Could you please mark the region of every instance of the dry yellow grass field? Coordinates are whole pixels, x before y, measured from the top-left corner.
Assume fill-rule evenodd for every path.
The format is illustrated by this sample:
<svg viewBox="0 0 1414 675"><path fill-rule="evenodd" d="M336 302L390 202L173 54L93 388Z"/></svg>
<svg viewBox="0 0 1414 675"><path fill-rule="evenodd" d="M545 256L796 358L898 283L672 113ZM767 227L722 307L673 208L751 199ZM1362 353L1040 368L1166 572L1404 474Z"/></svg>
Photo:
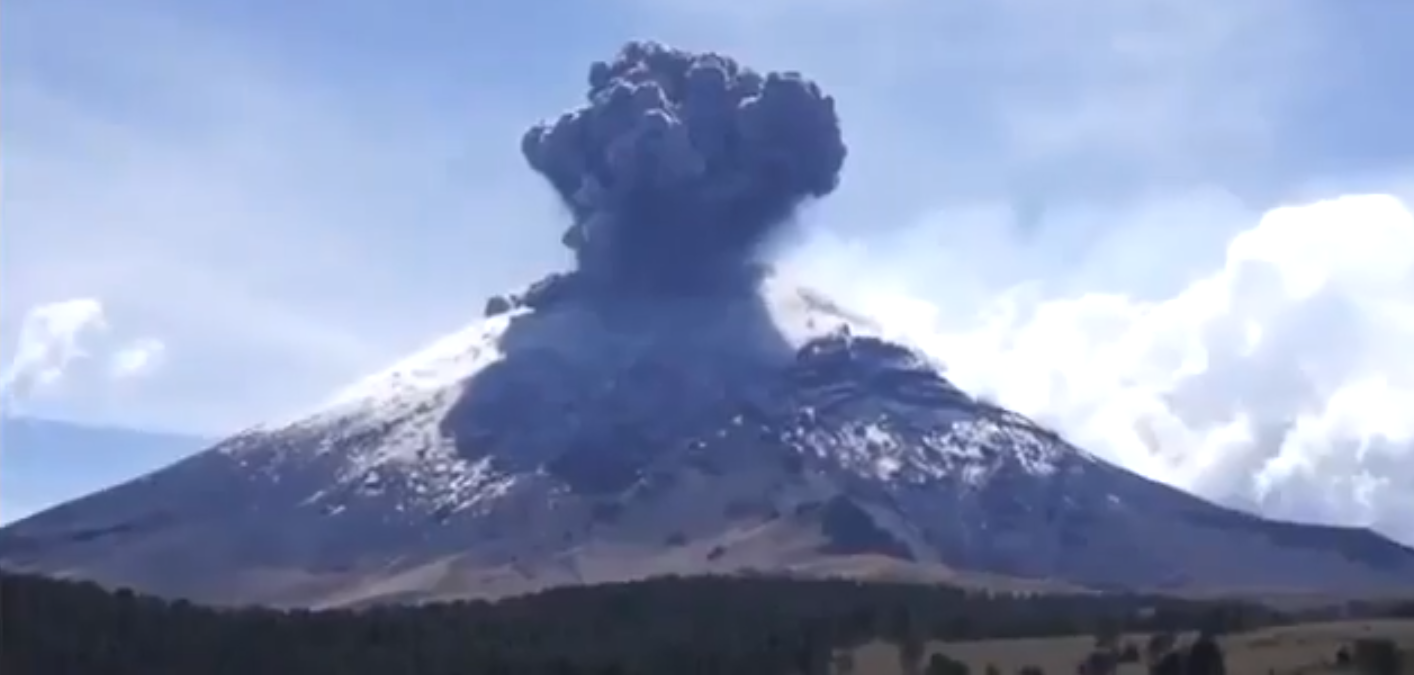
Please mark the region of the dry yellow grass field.
<svg viewBox="0 0 1414 675"><path fill-rule="evenodd" d="M1361 638L1389 638L1406 650L1414 650L1414 619L1303 624L1229 635L1220 640L1227 658L1227 672L1233 675L1314 675L1322 673L1351 672L1333 669L1334 656L1341 647ZM1071 675L1095 646L1091 635L1054 638L1002 640L929 644L927 654L940 652L969 666L972 673L982 675L989 664L1005 675L1012 675L1025 666L1038 666L1049 675ZM891 644L875 643L858 648L854 655L854 675L897 675L901 673L896 648ZM1140 675L1148 672L1146 666L1140 663L1120 665L1116 675ZM1121 641L1134 643L1142 654L1148 636L1131 634L1123 637ZM1414 675L1414 664L1408 664L1405 671Z"/></svg>

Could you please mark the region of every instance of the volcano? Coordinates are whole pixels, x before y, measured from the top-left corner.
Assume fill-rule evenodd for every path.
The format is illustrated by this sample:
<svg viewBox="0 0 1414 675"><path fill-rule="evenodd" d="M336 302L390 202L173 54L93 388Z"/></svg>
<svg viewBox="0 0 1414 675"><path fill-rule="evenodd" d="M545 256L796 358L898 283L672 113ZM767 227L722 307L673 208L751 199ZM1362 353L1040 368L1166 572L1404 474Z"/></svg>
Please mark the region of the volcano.
<svg viewBox="0 0 1414 675"><path fill-rule="evenodd" d="M1366 531L1275 522L1216 506L1104 462L1027 419L971 397L948 382L940 365L916 350L881 338L878 327L807 290L770 278L748 293L628 300L576 294L572 274L553 280L555 299L538 307L493 302L493 315L347 390L331 406L295 422L252 429L153 474L36 515L0 531L0 564L7 568L77 577L211 602L317 606L505 595L559 584L604 582L667 574L733 573L843 574L1029 586L1182 590L1373 592L1414 587L1414 552Z"/></svg>
<svg viewBox="0 0 1414 675"><path fill-rule="evenodd" d="M155 473L37 514L0 530L0 567L78 578L213 603L318 607L508 595L556 585L594 583L672 574L746 573L910 579L1017 589L1124 589L1153 591L1374 593L1414 588L1414 552L1366 530L1283 523L1220 507L1105 462L1024 417L971 396L949 382L942 362L886 335L874 323L771 271L765 253L798 204L832 191L845 154L831 99L795 73L758 75L725 57L632 42L613 62L592 66L588 104L528 133L523 145L529 163L547 179L575 219L564 239L577 263L512 296L492 298L481 320L347 390L307 416L250 429Z"/></svg>

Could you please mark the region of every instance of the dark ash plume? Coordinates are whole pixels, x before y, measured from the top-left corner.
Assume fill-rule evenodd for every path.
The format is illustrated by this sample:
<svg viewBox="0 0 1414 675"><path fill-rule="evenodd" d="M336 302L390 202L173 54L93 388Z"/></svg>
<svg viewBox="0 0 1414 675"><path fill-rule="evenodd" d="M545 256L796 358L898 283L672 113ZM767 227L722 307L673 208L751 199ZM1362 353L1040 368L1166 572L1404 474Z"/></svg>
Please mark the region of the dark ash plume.
<svg viewBox="0 0 1414 675"><path fill-rule="evenodd" d="M580 271L591 277L661 287L709 281L754 267L758 247L787 222L802 201L825 196L835 189L846 154L833 99L797 73L757 73L722 55L689 53L650 42L630 42L611 63L597 62L590 68L588 104L528 130L521 146L528 164L549 181L576 220L563 241L575 252Z"/></svg>

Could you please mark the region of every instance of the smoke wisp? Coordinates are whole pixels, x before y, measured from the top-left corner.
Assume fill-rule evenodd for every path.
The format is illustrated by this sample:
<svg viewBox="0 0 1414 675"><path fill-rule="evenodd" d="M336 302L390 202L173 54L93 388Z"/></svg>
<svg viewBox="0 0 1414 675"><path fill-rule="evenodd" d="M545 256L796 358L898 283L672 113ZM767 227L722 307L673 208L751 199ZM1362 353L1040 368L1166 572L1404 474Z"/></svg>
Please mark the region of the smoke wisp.
<svg viewBox="0 0 1414 675"><path fill-rule="evenodd" d="M1350 196L1271 211L1227 242L1224 256L1173 291L1154 295L1060 290L1055 269L1016 275L1029 285L1000 285L985 279L987 267L1007 266L1030 256L1023 246L958 242L946 261L934 256L927 266L948 266L949 289L922 280L932 271L903 252L845 248L818 241L795 254L790 267L810 281L840 295L946 363L949 376L961 386L1053 426L1077 444L1132 470L1202 495L1274 517L1372 527L1410 543L1414 537L1414 358L1414 214L1395 196ZM1152 254L1163 238L1115 249L1092 266L1124 266L1123 256Z"/></svg>
<svg viewBox="0 0 1414 675"><path fill-rule="evenodd" d="M792 72L760 74L720 54L696 54L648 42L631 42L610 62L595 62L589 71L587 104L552 121L535 125L523 136L522 151L529 166L547 180L575 219L563 242L574 251L580 271L622 284L661 287L715 280L752 267L759 247L785 224L804 200L826 196L836 188L846 152L834 103L814 82Z"/></svg>

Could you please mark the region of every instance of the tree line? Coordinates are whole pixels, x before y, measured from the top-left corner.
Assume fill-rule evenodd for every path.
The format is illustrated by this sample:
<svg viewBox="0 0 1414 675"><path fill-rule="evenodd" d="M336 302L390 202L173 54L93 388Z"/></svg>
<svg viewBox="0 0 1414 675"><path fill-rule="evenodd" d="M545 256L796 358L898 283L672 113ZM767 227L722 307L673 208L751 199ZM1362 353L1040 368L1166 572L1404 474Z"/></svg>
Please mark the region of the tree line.
<svg viewBox="0 0 1414 675"><path fill-rule="evenodd" d="M631 583L561 588L495 602L477 601L325 611L211 608L83 583L0 572L0 671L8 675L343 675L499 675L813 674L830 672L840 648L882 638L906 645L926 641L1133 632L1157 633L1199 630L1216 633L1282 622L1282 614L1254 603L1115 594L1021 596L920 585L755 577L671 577Z"/></svg>

